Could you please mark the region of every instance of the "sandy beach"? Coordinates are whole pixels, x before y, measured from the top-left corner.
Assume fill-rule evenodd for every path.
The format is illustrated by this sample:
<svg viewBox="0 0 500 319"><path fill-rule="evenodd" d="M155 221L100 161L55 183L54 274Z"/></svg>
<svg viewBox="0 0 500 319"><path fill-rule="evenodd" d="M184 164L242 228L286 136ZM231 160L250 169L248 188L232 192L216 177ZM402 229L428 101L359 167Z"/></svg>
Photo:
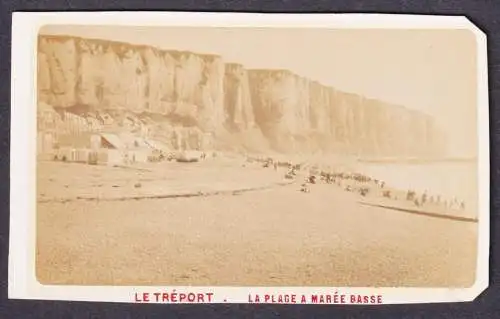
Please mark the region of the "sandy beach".
<svg viewBox="0 0 500 319"><path fill-rule="evenodd" d="M202 163L159 163L133 168L105 167L71 163L39 162L38 169L37 249L36 272L38 280L45 284L107 285L201 285L252 286L367 286L464 287L474 283L476 256L477 224L429 217L361 205L357 195L327 184L311 185L310 193L299 192L300 182L291 183L284 180L283 172L270 170L238 160L215 160ZM194 192L200 196L188 197L181 195Z"/></svg>

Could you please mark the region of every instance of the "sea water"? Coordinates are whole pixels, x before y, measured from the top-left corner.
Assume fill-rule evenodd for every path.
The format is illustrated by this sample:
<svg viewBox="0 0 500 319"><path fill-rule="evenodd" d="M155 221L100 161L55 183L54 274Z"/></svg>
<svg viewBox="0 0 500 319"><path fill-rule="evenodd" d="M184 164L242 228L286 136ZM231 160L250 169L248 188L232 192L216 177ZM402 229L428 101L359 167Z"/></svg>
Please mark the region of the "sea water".
<svg viewBox="0 0 500 319"><path fill-rule="evenodd" d="M385 181L387 185L396 188L406 190L413 190L419 193L427 192L428 196L439 195L444 200L452 200L456 198L459 201L464 201L467 208L477 212L478 208L478 166L476 161L462 161L411 163L400 163L396 162L386 163L363 163L359 164L360 172L371 177Z"/></svg>

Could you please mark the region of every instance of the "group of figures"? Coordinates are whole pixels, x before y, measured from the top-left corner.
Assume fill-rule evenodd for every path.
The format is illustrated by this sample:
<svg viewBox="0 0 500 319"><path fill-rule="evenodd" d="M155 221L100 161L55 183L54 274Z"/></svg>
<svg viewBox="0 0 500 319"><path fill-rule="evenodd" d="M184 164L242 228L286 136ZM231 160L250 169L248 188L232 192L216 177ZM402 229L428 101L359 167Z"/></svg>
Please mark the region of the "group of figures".
<svg viewBox="0 0 500 319"><path fill-rule="evenodd" d="M311 192L311 186L320 182L335 185L342 187L345 191L357 193L361 196L365 197L371 195L379 196L388 199L405 201L416 207L431 206L457 210L465 210L465 203L457 198L445 199L440 195L430 195L425 191L419 194L414 190L410 189L406 190L398 190L387 186L385 181L368 176L360 173L332 172L324 170L320 170L317 166L310 166L303 164L296 164L286 161L278 161L271 158L261 160L263 168L274 168L277 172L278 168L287 168L284 178L288 180L293 180L297 179L299 171L305 171L305 176L303 181L300 186L300 191L304 193Z"/></svg>

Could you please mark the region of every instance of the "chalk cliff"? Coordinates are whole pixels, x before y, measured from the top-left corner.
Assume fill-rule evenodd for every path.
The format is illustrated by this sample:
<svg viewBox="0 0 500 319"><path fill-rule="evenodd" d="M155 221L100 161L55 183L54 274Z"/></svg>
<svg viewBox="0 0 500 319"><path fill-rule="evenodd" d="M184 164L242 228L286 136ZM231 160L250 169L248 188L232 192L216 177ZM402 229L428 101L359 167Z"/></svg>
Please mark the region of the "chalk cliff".
<svg viewBox="0 0 500 319"><path fill-rule="evenodd" d="M119 118L121 114L135 114L136 118L149 119L147 126L157 135L176 136L175 147L186 148L207 147L263 150L270 148L282 152L338 152L372 156L438 156L443 154L445 142L442 134L429 116L401 107L352 93L343 92L285 70L250 70L239 64L225 63L220 56L178 51L166 51L151 47L101 40L41 35L38 40L38 77L37 86L39 102L76 114L107 113Z"/></svg>

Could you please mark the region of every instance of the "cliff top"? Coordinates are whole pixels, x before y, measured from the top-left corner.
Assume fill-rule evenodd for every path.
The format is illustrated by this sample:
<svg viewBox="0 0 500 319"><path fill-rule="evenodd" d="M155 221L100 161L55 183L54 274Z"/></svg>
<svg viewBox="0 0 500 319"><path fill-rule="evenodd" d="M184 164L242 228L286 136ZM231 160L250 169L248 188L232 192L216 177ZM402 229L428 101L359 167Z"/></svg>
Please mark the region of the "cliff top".
<svg viewBox="0 0 500 319"><path fill-rule="evenodd" d="M163 49L156 46L139 44L133 44L125 42L93 38L85 38L76 36L62 35L52 35L38 34L39 42L39 51L40 49L41 40L45 40L57 42L65 42L73 40L74 41L86 42L92 45L100 46L104 49L113 48L117 51L120 51L134 49L142 52L150 50L157 54L167 54L175 56L175 57L185 55L196 55L202 57L216 59L222 59L222 56L216 54L204 53L200 53L187 50L177 50Z"/></svg>

